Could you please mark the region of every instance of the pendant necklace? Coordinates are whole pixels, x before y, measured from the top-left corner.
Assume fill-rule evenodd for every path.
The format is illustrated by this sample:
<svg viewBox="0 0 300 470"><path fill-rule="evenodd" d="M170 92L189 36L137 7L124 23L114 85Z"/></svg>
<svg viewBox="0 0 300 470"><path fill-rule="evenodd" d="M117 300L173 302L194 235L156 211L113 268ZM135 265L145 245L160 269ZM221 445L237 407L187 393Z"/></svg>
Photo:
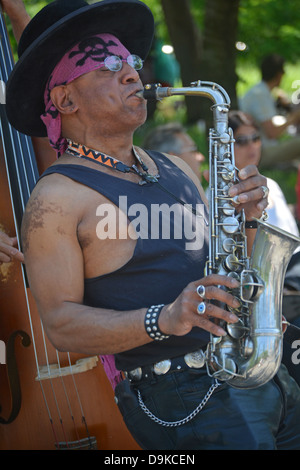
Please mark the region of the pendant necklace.
<svg viewBox="0 0 300 470"><path fill-rule="evenodd" d="M137 162L141 165L142 171L138 168L136 164L129 166L120 161L115 158L96 150L90 148L84 145L76 143L72 141L68 140L68 146L65 152L70 155L88 160L91 160L103 166L125 173L135 173L143 179L138 183L141 185L148 183L154 183L158 182L159 175L150 175L148 172L148 168L143 161L136 151L133 146L133 152Z"/></svg>

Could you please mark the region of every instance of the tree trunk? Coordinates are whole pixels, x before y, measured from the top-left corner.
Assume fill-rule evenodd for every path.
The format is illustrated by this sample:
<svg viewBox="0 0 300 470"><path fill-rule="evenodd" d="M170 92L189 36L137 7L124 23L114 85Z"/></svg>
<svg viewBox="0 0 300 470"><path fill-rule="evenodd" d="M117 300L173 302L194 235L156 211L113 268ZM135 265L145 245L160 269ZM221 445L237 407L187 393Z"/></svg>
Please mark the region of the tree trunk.
<svg viewBox="0 0 300 470"><path fill-rule="evenodd" d="M200 31L193 18L190 8L190 0L161 0L167 26L176 57L181 69L181 75L183 86L188 86L190 82L198 79L199 69L202 53L202 41Z"/></svg>
<svg viewBox="0 0 300 470"><path fill-rule="evenodd" d="M224 87L231 99L231 109L236 109L237 105L236 84L237 84L236 63L236 51L235 44L237 39L239 0L206 0L205 5L205 20L203 36L203 52L201 60L201 79L206 80L213 81Z"/></svg>
<svg viewBox="0 0 300 470"><path fill-rule="evenodd" d="M239 0L205 0L205 14L204 31L202 37L199 28L196 24L191 13L190 0L161 0L166 22L177 60L180 65L183 86L188 86L191 81L206 80L215 82L223 86L231 97L233 107L237 106L236 93L236 86L237 78L235 70L235 63L236 53L235 44L237 35L238 21ZM193 123L203 118L208 124L211 113L209 109L211 104L208 100L200 100L196 98L190 97L186 98L188 123Z"/></svg>

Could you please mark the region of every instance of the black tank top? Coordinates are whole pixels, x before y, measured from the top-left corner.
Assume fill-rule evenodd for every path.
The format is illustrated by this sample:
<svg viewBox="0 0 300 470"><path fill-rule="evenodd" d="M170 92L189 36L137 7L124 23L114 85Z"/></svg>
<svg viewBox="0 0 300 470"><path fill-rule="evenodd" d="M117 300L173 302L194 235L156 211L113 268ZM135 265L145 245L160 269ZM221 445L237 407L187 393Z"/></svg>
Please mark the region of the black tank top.
<svg viewBox="0 0 300 470"><path fill-rule="evenodd" d="M137 309L159 304L167 304L173 302L189 282L202 278L204 274L204 268L208 253L208 219L207 210L195 185L186 174L166 157L157 152L147 151L156 164L160 175L159 183L148 183L141 185L90 168L72 164L51 166L43 175L58 173L68 177L99 192L127 214L128 219L134 226L138 236L133 256L125 265L111 273L92 278L85 278L84 304L94 307L123 311ZM178 356L198 349L207 343L209 336L203 329L195 328L185 337L173 336L163 341L155 341L140 347L115 355L117 368L121 370L130 370L138 366L155 363L160 360ZM199 216L192 214L191 207L198 210Z"/></svg>

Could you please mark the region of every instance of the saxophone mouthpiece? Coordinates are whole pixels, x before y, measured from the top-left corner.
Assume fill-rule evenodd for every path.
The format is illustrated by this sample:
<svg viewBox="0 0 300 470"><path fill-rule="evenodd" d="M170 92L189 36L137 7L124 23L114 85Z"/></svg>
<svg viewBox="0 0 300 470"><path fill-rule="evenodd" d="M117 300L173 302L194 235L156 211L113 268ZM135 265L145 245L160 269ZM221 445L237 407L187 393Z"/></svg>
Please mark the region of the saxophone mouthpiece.
<svg viewBox="0 0 300 470"><path fill-rule="evenodd" d="M168 96L168 87L162 87L159 83L157 84L149 84L145 85L144 90L141 91L136 93L136 95L147 100L159 100L167 96Z"/></svg>
<svg viewBox="0 0 300 470"><path fill-rule="evenodd" d="M138 96L140 98L144 98L144 90L140 90L142 91L138 91L136 94L136 96Z"/></svg>

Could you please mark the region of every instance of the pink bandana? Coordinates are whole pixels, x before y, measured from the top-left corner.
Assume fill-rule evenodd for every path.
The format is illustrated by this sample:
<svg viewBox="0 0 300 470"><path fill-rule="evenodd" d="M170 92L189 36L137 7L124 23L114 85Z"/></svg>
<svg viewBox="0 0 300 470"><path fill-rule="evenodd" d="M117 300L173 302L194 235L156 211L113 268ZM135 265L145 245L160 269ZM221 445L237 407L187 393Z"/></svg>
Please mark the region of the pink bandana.
<svg viewBox="0 0 300 470"><path fill-rule="evenodd" d="M47 83L44 96L45 108L45 113L40 117L47 128L48 137L51 145L56 151L58 157L63 153L67 147L67 140L61 136L61 117L59 112L54 105L51 99L50 94L51 90L56 86L68 84L80 76L87 73L104 66L103 62L106 57L116 55L125 60L131 54L115 36L107 33L94 36L83 40L64 55L53 71Z"/></svg>

